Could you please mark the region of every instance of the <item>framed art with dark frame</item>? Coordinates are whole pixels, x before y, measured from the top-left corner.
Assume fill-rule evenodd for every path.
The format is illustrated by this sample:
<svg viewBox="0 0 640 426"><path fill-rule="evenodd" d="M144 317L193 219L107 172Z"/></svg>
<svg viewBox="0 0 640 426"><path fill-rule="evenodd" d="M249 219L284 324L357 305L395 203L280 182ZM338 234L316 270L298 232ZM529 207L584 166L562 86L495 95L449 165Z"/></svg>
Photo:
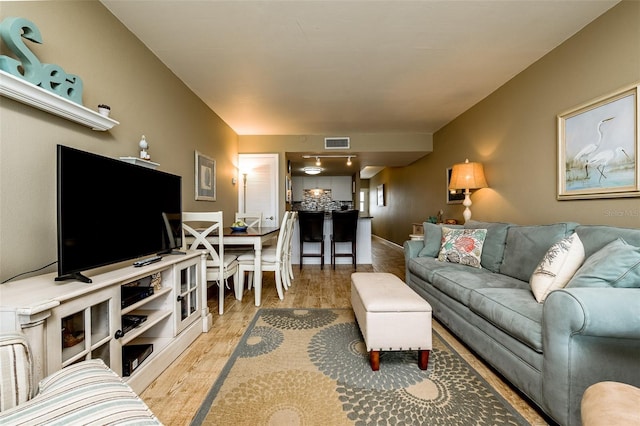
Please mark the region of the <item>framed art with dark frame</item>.
<svg viewBox="0 0 640 426"><path fill-rule="evenodd" d="M611 94L591 101L558 115L558 185L557 200L626 197L640 197L640 176L637 157L640 150L638 125L639 115L638 84L617 91Z"/></svg>
<svg viewBox="0 0 640 426"><path fill-rule="evenodd" d="M461 190L450 190L449 187L450 182L452 173L452 168L447 168L446 171L446 200L447 204L461 204L465 198L464 191L460 189Z"/></svg>
<svg viewBox="0 0 640 426"><path fill-rule="evenodd" d="M216 201L216 164L215 160L197 151L195 153L195 200L212 201Z"/></svg>

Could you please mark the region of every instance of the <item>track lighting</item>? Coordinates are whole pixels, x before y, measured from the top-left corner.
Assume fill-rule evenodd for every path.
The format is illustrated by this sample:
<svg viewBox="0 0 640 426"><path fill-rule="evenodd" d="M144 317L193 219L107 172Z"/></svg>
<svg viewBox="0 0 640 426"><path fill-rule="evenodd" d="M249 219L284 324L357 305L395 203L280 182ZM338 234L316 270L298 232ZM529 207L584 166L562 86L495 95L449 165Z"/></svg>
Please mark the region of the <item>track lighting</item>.
<svg viewBox="0 0 640 426"><path fill-rule="evenodd" d="M319 158L320 157L316 157L316 160L315 165L317 166L321 166L321 162Z"/></svg>
<svg viewBox="0 0 640 426"><path fill-rule="evenodd" d="M351 166L352 164L351 157L349 156L346 164L348 165L346 166Z"/></svg>

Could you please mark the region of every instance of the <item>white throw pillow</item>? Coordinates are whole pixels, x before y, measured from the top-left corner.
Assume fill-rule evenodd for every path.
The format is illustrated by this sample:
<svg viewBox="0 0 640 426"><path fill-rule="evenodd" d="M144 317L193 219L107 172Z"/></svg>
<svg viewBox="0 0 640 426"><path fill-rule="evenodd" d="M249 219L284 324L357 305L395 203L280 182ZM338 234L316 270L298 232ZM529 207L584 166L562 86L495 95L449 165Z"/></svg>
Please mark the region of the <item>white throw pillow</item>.
<svg viewBox="0 0 640 426"><path fill-rule="evenodd" d="M585 257L584 247L578 235L575 233L559 241L552 245L545 255L540 263L534 271L530 279L530 283L532 291L538 303L542 303L551 291L558 289L564 288L584 261Z"/></svg>

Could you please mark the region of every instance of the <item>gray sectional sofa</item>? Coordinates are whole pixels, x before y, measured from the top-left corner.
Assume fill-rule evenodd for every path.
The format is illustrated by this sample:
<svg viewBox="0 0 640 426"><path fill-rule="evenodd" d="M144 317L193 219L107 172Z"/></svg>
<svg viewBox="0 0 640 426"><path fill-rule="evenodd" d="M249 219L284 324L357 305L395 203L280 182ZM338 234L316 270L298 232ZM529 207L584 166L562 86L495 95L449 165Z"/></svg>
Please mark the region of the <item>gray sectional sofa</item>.
<svg viewBox="0 0 640 426"><path fill-rule="evenodd" d="M405 241L406 283L431 304L434 316L537 405L554 421L562 425L580 425L580 401L585 390L589 385L606 380L622 382L640 387L640 230L602 226L589 226L570 223L530 226L470 221L463 228L488 229L481 253L481 268L437 260L443 231L439 225L425 223L425 241ZM539 304L534 297L528 280L551 246L574 232L578 234L584 249L585 261L564 289L554 290Z"/></svg>

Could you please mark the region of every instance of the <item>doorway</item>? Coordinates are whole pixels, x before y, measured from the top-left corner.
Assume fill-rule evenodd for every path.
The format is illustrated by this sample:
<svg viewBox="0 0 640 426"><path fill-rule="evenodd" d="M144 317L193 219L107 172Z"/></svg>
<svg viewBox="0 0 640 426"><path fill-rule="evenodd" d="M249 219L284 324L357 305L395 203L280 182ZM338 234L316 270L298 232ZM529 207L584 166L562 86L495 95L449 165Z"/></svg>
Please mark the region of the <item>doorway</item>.
<svg viewBox="0 0 640 426"><path fill-rule="evenodd" d="M278 154L239 154L239 159L238 212L262 212L263 220L261 226L279 226L279 213L278 209L279 193L279 166Z"/></svg>

